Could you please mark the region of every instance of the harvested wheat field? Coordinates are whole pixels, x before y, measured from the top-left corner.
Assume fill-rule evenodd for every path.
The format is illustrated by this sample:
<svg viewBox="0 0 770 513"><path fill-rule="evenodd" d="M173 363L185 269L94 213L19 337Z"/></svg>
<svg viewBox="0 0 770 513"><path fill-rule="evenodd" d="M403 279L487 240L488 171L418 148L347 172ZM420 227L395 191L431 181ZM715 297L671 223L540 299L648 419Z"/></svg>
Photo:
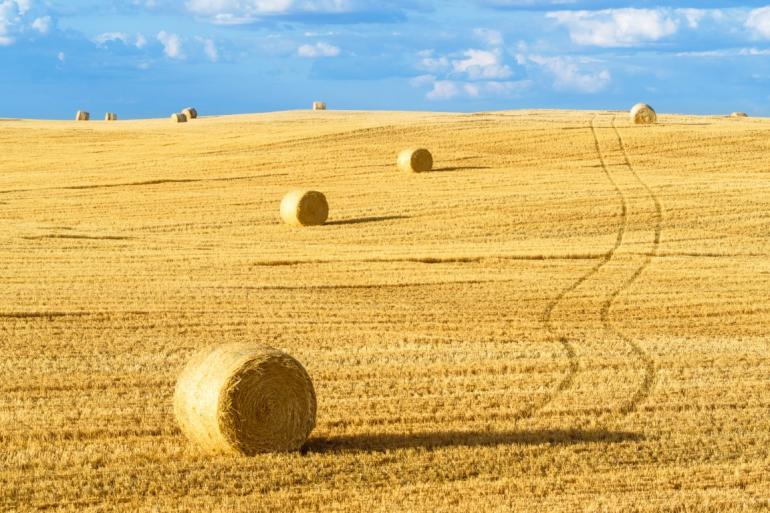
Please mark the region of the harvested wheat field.
<svg viewBox="0 0 770 513"><path fill-rule="evenodd" d="M743 512L770 511L770 119L658 115L658 125L632 125L627 112L516 111L478 114L304 112L202 118L182 126L160 120L99 123L0 120L1 279L0 300L0 511L238 512L242 511ZM207 454L185 439L174 418L175 379L195 352L218 343L264 343L292 354L311 376L317 397L317 424L302 452L245 457ZM328 198L329 218L325 226L291 227L280 221L280 199L294 189L319 190ZM410 174L396 169L400 150L425 147L434 155L433 172Z"/></svg>

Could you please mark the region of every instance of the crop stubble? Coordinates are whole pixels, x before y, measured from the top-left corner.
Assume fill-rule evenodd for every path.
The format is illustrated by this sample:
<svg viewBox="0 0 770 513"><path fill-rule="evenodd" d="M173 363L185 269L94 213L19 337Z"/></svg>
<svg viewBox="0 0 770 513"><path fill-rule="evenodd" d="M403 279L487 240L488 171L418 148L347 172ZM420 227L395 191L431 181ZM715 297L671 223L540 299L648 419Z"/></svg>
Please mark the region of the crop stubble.
<svg viewBox="0 0 770 513"><path fill-rule="evenodd" d="M109 511L373 510L606 511L763 511L770 507L770 345L767 331L770 308L770 124L766 120L661 115L657 126L632 127L621 112L522 111L465 115L422 113L328 113L321 118L306 112L206 118L179 129L162 120L103 123L0 121L0 207L3 221L0 243L0 510ZM270 455L250 459L202 456L182 438L173 418L171 400L176 375L194 350L218 342L258 341L282 348L301 360L315 381L319 421L304 454ZM324 191L332 207L329 226L292 231L277 219L282 194L301 186ZM435 172L411 177L397 172L394 159L400 149L416 144L432 149Z"/></svg>

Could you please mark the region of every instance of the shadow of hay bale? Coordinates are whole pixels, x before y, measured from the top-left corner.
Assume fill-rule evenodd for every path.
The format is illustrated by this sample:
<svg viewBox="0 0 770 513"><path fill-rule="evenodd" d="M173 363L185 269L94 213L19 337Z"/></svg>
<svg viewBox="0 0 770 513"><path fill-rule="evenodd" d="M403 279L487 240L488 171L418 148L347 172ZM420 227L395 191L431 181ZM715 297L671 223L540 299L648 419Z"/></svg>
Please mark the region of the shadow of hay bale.
<svg viewBox="0 0 770 513"><path fill-rule="evenodd" d="M503 445L545 445L610 444L641 441L645 438L639 433L603 430L532 430L526 431L484 432L480 431L444 431L428 433L406 434L368 434L346 435L323 438L312 438L302 448L303 453L380 452L391 450L416 448L431 449L446 447L485 447Z"/></svg>

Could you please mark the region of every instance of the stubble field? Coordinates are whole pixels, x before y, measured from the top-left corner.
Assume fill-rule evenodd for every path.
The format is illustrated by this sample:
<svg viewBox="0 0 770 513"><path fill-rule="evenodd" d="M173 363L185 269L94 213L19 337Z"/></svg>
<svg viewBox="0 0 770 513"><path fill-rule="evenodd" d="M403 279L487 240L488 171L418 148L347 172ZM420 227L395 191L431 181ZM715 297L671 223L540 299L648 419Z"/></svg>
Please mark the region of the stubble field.
<svg viewBox="0 0 770 513"><path fill-rule="evenodd" d="M327 112L210 117L179 125L163 120L79 123L0 119L0 511L321 511L668 512L770 511L770 120L661 115L657 126L631 127L624 112L520 111L474 114ZM202 455L178 432L171 402L176 376L194 351L214 343L247 341L271 344L296 356L312 375L318 398L318 424L303 453L240 458ZM298 187L322 190L331 204L329 224L299 230L279 223L278 206L284 193ZM429 147L437 160L434 173L408 175L395 170L397 151L415 145Z"/></svg>

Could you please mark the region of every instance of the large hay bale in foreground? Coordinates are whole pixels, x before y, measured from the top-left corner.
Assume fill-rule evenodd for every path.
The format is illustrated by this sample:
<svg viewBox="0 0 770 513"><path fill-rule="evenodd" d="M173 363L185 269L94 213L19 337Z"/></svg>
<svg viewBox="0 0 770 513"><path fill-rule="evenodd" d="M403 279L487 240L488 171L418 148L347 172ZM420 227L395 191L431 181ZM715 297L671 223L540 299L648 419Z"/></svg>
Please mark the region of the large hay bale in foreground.
<svg viewBox="0 0 770 513"><path fill-rule="evenodd" d="M638 103L630 110L630 118L632 123L637 124L653 124L657 122L657 115L654 109L650 106L643 103Z"/></svg>
<svg viewBox="0 0 770 513"><path fill-rule="evenodd" d="M328 218L329 208L326 198L322 193L317 191L295 190L287 194L281 202L280 211L281 216L285 223L295 226L314 226L324 224Z"/></svg>
<svg viewBox="0 0 770 513"><path fill-rule="evenodd" d="M90 113L85 111L77 111L75 119L77 121L86 121L90 120Z"/></svg>
<svg viewBox="0 0 770 513"><path fill-rule="evenodd" d="M324 102L317 101L313 103L313 110L316 111L327 110L327 104Z"/></svg>
<svg viewBox="0 0 770 513"><path fill-rule="evenodd" d="M288 354L270 347L243 343L214 346L197 353L188 363L178 378L174 399L174 412L182 432L193 442L208 452L253 455L258 453L295 451L300 449L315 426L316 412L316 397L311 379L301 364Z"/></svg>
<svg viewBox="0 0 770 513"><path fill-rule="evenodd" d="M186 115L182 113L173 113L170 118L173 122L180 123L184 123L188 120Z"/></svg>
<svg viewBox="0 0 770 513"><path fill-rule="evenodd" d="M196 109L192 107L189 107L183 110L182 109L182 114L186 114L184 115L189 119L187 120L197 119L198 117L198 113Z"/></svg>
<svg viewBox="0 0 770 513"><path fill-rule="evenodd" d="M733 112L732 114L731 112L731 117L736 118L744 117L748 117L748 114L744 112Z"/></svg>
<svg viewBox="0 0 770 513"><path fill-rule="evenodd" d="M109 112L105 114L105 121L116 121L118 118L116 113L109 113Z"/></svg>
<svg viewBox="0 0 770 513"><path fill-rule="evenodd" d="M407 172L427 172L432 170L433 166L433 159L432 154L426 149L423 148L419 149L411 149L403 150L399 155L397 161L397 165L400 170Z"/></svg>

